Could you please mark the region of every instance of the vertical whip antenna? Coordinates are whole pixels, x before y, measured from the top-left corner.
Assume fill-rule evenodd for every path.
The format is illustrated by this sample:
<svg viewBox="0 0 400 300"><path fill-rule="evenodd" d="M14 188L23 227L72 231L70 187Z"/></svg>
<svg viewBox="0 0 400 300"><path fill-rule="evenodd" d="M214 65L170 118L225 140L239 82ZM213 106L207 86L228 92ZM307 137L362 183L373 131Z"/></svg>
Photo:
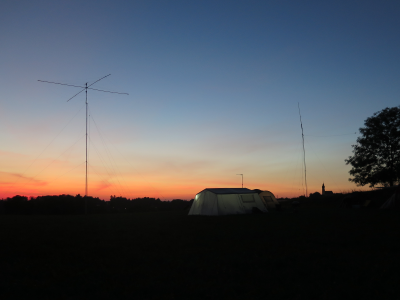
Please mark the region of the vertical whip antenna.
<svg viewBox="0 0 400 300"><path fill-rule="evenodd" d="M88 190L88 179L87 175L88 155L87 147L88 135L88 106L87 95L87 91L88 87L86 82L85 86L85 90L86 98L85 102L86 110L86 156L85 163L86 167L85 186L85 195L87 198ZM87 203L85 200L85 214L87 210Z"/></svg>
<svg viewBox="0 0 400 300"><path fill-rule="evenodd" d="M89 88L93 85L103 79L111 75L112 74L107 74L109 75L104 76L101 78L88 85L88 83L85 83L85 86L81 86L62 83L48 81L40 80L37 81L41 82L49 83L68 86L73 87L81 88L83 89L70 98L66 101L68 102L84 91L85 91L86 97L85 103L86 107L86 153L85 162L86 166L85 187L85 214L87 214L87 207L88 185L88 148L87 144L88 140L88 99L87 95L88 93L88 89L103 92L119 94L129 95L128 93L124 93L112 91L96 89L94 88Z"/></svg>
<svg viewBox="0 0 400 300"><path fill-rule="evenodd" d="M308 195L307 184L306 167L305 151L304 138L303 128L301 116L299 103L298 101L298 105L300 120L302 135L303 154L304 170L305 174L305 178L306 194L306 198Z"/></svg>

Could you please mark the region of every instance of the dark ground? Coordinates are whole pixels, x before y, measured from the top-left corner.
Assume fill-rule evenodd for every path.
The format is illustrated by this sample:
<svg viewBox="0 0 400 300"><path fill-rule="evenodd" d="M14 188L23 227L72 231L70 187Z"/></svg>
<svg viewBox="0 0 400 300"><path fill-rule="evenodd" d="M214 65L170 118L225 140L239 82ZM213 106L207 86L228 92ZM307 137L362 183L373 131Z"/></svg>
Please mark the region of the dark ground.
<svg viewBox="0 0 400 300"><path fill-rule="evenodd" d="M0 215L0 299L276 299L400 299L400 212L374 209L338 209L338 202L321 200L302 204L297 213L288 205L280 212L256 215L213 217L187 216L187 211L134 213L124 214L44 216L36 215L26 216Z"/></svg>

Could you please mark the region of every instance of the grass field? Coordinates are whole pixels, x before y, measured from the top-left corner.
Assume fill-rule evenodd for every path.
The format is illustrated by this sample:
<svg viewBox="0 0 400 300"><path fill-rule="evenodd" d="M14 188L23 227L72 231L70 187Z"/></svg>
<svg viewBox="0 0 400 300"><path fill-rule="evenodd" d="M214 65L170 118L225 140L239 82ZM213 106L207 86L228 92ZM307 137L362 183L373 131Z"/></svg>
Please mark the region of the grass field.
<svg viewBox="0 0 400 300"><path fill-rule="evenodd" d="M279 212L257 215L214 217L187 216L187 211L122 214L59 216L0 216L1 236L0 299L275 299L339 299L343 298L378 299L400 299L399 287L400 279L400 213L395 211L338 209L334 206L316 206L308 205L295 212L289 209Z"/></svg>

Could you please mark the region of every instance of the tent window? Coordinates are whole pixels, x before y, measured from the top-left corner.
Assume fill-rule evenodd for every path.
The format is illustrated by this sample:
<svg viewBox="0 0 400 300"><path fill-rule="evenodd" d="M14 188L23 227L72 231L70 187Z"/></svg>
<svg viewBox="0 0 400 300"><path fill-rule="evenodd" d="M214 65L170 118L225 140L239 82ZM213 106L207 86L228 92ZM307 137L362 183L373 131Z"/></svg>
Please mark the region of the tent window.
<svg viewBox="0 0 400 300"><path fill-rule="evenodd" d="M247 194L243 195L240 195L241 197L242 202L244 203L255 202L255 200L252 194Z"/></svg>

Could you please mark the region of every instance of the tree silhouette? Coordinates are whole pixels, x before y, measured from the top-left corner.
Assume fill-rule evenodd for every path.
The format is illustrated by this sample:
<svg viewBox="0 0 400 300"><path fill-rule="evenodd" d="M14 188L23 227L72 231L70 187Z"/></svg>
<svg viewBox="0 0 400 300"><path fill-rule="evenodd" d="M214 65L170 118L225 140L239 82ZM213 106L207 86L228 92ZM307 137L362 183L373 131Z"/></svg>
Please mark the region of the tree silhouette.
<svg viewBox="0 0 400 300"><path fill-rule="evenodd" d="M365 127L359 129L362 136L357 139L357 145L352 145L354 155L345 160L346 164L350 164L352 168L349 172L353 177L348 180L355 183L359 186L363 186L367 184L371 187L378 186L391 186L399 182L400 174L400 106L386 109L375 113L370 117L366 119L364 123Z"/></svg>
<svg viewBox="0 0 400 300"><path fill-rule="evenodd" d="M32 197L28 200L26 196L17 195L13 197L4 200L0 199L0 214L30 214L51 215L82 214L85 212L85 200L87 200L87 210L89 214L100 213L124 213L141 212L164 211L169 211L173 210L178 211L189 209L193 201L188 201L177 199L170 201L162 201L158 198L143 197L145 198L128 199L123 197L110 196L110 201L101 200L90 196L83 197L79 194L75 196L62 194L63 195L52 195Z"/></svg>

